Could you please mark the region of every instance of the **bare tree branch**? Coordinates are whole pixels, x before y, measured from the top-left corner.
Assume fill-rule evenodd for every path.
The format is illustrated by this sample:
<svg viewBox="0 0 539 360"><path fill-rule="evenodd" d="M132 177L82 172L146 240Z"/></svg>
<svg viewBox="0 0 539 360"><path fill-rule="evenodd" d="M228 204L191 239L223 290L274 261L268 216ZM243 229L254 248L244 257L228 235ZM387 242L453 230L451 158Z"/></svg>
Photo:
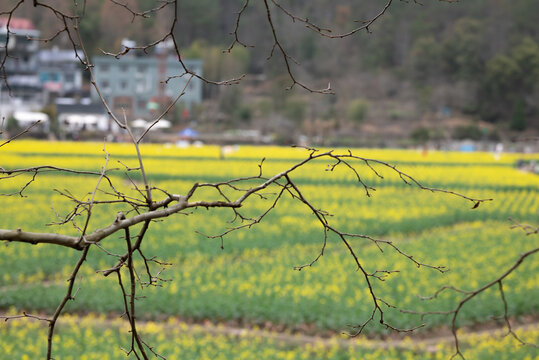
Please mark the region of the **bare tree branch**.
<svg viewBox="0 0 539 360"><path fill-rule="evenodd" d="M13 136L4 142L0 144L0 147L4 146L18 138L27 133L35 126L41 122L41 120L37 120L37 121L33 123L17 134ZM1 130L1 126L0 128Z"/></svg>
<svg viewBox="0 0 539 360"><path fill-rule="evenodd" d="M539 246L525 252L520 255L515 262L500 275L489 282L473 290L464 290L456 288L452 286L445 286L436 291L432 296L426 297L421 297L422 300L433 300L446 290L463 294L464 296L453 309L446 311L414 312L416 311L402 310L400 312L420 314L422 318L428 315L440 315L451 316L451 330L454 340L455 352L451 358L459 357L464 360L465 357L460 346L459 337L457 333L459 327L457 323L457 319L460 312L467 303L478 295L493 287L498 286L500 298L503 304L503 319L508 331L507 335L511 335L512 337L523 345L527 345L537 347L536 344L525 343L513 330L509 319L508 306L503 285L503 281L517 270L527 258L532 256L539 252ZM520 228L525 231L527 235L538 233L537 228L527 225L522 225L512 220L514 224L513 228Z"/></svg>
<svg viewBox="0 0 539 360"><path fill-rule="evenodd" d="M115 114L95 80L94 68L80 33L80 22L86 11L84 1L81 9L77 2L73 3L72 13L63 11L49 3L33 0L33 6L58 18L59 29L49 38L28 40L48 42L55 41L64 34L78 59L88 73L90 81L107 113L117 126L127 132L136 152L138 168L125 167L128 171L136 171L145 187L138 186L126 172L124 178L133 184L135 195L127 195L117 190L110 175L115 169L108 169L109 156L104 146L105 160L101 171L86 171L56 167L48 165L15 169L0 169L0 181L9 181L21 176L31 177L19 190L5 196L23 196L26 189L43 173L66 173L84 176L97 176L96 183L86 195L90 199L79 199L68 190L55 191L75 205L64 217L53 210L59 221L50 225L73 225L72 235L52 231L45 233L26 231L22 229L0 229L0 241L34 244L53 244L82 252L71 270L64 296L50 318L27 314L0 317L5 320L20 318L31 318L47 322L49 327L47 338L47 359L53 359L53 343L56 325L68 302L77 295L76 281L92 246L96 246L113 259L109 268L98 272L105 276L115 273L122 296L125 314L130 326L131 342L126 354L145 359L153 356L165 359L145 342L137 331L136 312L137 286L159 286L167 280L160 274L170 264L145 254L143 247L151 222L178 214L188 214L186 210L223 208L230 209L233 219L231 227L216 235L204 235L209 238L220 238L222 248L224 237L238 230L250 228L264 221L286 195L304 205L321 226L321 249L309 263L294 267L297 271L311 267L322 258L329 242L335 239L344 246L354 261L355 267L369 292L372 309L370 315L360 323L351 327L353 337L361 334L365 327L376 320L384 327L399 332L410 332L425 325L408 328L395 327L384 319L385 308L396 308L375 293L374 280L384 281L387 275L399 271L384 269L369 271L370 266L358 251L356 242L365 240L376 245L381 252L388 247L418 267L426 267L441 272L447 271L446 267L426 264L401 249L392 241L378 239L366 234L346 232L333 225L329 213L310 201L294 178L295 171L319 160L328 161L326 171L332 171L339 167L351 172L356 180L359 190L369 197L376 189L363 176L364 171L383 180L380 168L387 170L406 184L425 191L442 193L471 201L473 210L491 198L477 198L449 190L429 187L387 162L355 155L351 152L320 151L307 147L308 156L282 171L269 176L263 176L263 160L259 163L259 174L213 183L196 183L184 194L176 194L166 189L151 187L144 164L144 157L139 145L146 136L181 99L195 78L212 85L235 85L243 79L244 74L227 80L208 79L190 69L182 58L182 49L174 33L179 20L179 0L165 0L157 2L155 7L140 12L128 3L118 0L110 0L113 4L129 13L132 21L168 11L174 11L174 16L165 33L141 46L124 46L119 52L101 52L118 59L132 51L147 53L160 44L170 42L183 72L168 78L165 82L177 77L187 77L186 85L177 91L177 95L138 137L132 132L126 114ZM370 27L385 15L394 0L386 0L379 11L372 17L346 33L334 34L333 30L317 25L306 17L298 16L275 0L263 0L264 18L268 24L273 44L268 60L275 54L282 58L286 72L292 83L287 89L297 86L311 93L333 94L331 87L316 89L306 85L296 76L294 64L299 64L289 53L274 21L274 12L283 14L292 21L301 23L321 36L332 39L349 37L363 30L370 32ZM450 286L439 289L430 299L447 290L462 294L463 298L454 310L443 312L420 313L421 315L436 314L452 315L452 329L456 350L455 356L463 357L458 341L456 320L461 309L472 298L497 284L504 307L504 320L510 335L522 342L512 329L508 314L508 306L502 282L520 266L524 260L539 251L537 247L521 255L513 265L497 278L473 291L466 291ZM0 12L0 16L7 16L7 33L0 62L0 69L5 85L9 88L5 63L11 56L8 50L11 32L10 27L13 17L25 1L19 0L7 11ZM109 225L95 228L91 226L94 213L110 204L126 206L122 211L110 215ZM244 0L235 20L232 43L223 51L230 53L236 44L246 47L252 47L240 40L239 34L242 24L242 17L250 5L250 0ZM123 229L125 247L119 255L105 249L104 241ZM250 198L267 199L267 206L256 216L247 216L243 209ZM27 134L38 121L2 143L1 147ZM528 234L538 234L537 228L516 223L514 227L522 228ZM123 278L124 268L128 271L129 286ZM131 238L133 226L139 226L138 233ZM84 220L82 225L76 223L75 218ZM211 196L202 190L212 190ZM107 197L99 200L97 194Z"/></svg>

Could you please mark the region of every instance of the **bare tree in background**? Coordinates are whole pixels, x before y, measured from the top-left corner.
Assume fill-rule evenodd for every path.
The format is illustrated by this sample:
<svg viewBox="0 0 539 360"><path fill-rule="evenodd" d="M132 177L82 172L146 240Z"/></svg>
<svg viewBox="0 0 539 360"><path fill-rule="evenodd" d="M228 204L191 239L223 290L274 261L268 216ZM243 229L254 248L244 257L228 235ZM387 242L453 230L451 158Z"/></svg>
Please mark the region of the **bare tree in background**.
<svg viewBox="0 0 539 360"><path fill-rule="evenodd" d="M362 171L370 171L382 179L378 169L386 168L405 183L425 191L446 193L470 201L473 209L489 199L475 198L451 191L426 187L414 178L387 162L366 158L350 152L320 151L307 147L305 159L278 173L266 175L261 160L258 173L250 177L238 178L216 183L194 183L187 193L177 194L174 189L160 189L150 185L139 146L150 131L184 95L188 88L181 89L162 114L158 115L142 134L135 136L125 115L115 113L102 95L93 73L93 67L79 29L80 22L84 19L87 3L74 2L68 6L60 7L47 1L33 0L35 10L53 14L60 29L47 39L34 39L42 41L68 40L112 120L127 133L137 154L138 167L124 169L131 173L137 172L143 180L141 185L132 184L136 192L135 197L124 193L113 181L111 175L122 175L124 171L109 168L109 156L104 145L104 163L101 171L95 172L55 167L46 164L30 168L0 169L0 179L3 183L29 175L31 179L15 193L6 196L22 196L25 190L44 173L66 173L95 177L95 183L88 198L81 200L66 192L60 193L74 203L74 207L59 223L74 226L70 236L55 232L39 233L25 231L15 226L11 229L0 229L1 241L68 247L80 253L79 259L73 266L65 293L55 312L46 317L24 313L17 316L3 317L7 320L19 317L37 318L48 324L47 359L52 359L55 327L67 303L74 298L79 273L92 246L103 249L102 244L114 237L121 237L125 243L125 252L118 256L110 255L110 268L95 276L113 277L122 293L125 315L131 329L131 343L126 352L147 360L152 354L159 357L137 332L137 281L148 287L158 285L163 281L158 273L164 264L144 251L144 243L155 241L148 231L154 221L178 214L187 215L189 209L204 208L227 208L240 223L220 234L206 235L213 238L222 238L238 230L250 228L262 221L279 203L282 198L289 197L304 205L321 225L320 250L310 263L295 267L300 270L310 267L323 256L330 235L335 235L353 258L360 277L369 291L372 304L372 314L356 326L352 335L360 335L367 324L377 321L383 326L398 332L408 332L424 325L408 329L397 328L384 319L384 308L391 305L378 296L372 285L374 281L381 280L391 271L387 269L369 273L350 240L359 239L373 243L381 250L388 247L419 267L429 267L441 272L447 271L443 266L425 264L402 250L393 242L372 237L367 234L345 232L334 226L328 213L320 209L307 198L301 188L293 179L297 170L307 166L316 160L326 160L329 172L340 166L353 173L357 180L358 189L368 196L376 189L363 180ZM267 58L280 57L290 80L289 88L298 87L312 93L333 94L330 84L320 88L303 82L297 75L297 64L282 41L283 37L274 21L277 13L322 37L340 39L370 31L371 26L382 17L393 4L393 0L388 0L370 19L359 19L355 28L344 33L337 33L293 12L275 0L263 0L261 9L273 44ZM189 21L178 17L179 0L161 1L155 8L138 10L123 1L110 0L110 6L126 9L134 19L174 14L166 33L143 45L123 48L118 51L102 51L106 55L119 58L131 52L148 52L164 41L170 41L184 72L177 75L190 79L197 78L210 85L227 86L239 84L243 78L242 74L230 79L208 79L194 72L182 60L182 45L177 41L175 30L179 21ZM467 301L492 286L498 286L506 307L505 318L508 329L513 335L507 313L502 281L528 257L536 253L539 248L535 248L522 255L511 267L490 282L476 290L467 292L454 288L441 289L434 296L445 289L460 292L464 297L455 309L450 312L457 355L462 357L456 332L456 318ZM8 9L0 9L0 15L7 18L7 36L0 61L0 73L5 84L10 85L5 70L5 63L9 57L10 23L26 0L17 0ZM257 44L247 44L241 39L242 15L254 4L246 0L237 13L235 25L231 32L232 42L225 52L229 52L236 46L252 47ZM256 217L248 217L241 209L249 198L266 198L270 189L274 194L270 205ZM110 204L124 207L121 211L110 215L109 225L101 228L90 227L90 218L99 211L110 212ZM0 144L0 149L29 131L32 125ZM213 196L198 201L201 190L213 190ZM82 227L75 224L75 218L84 218ZM143 264L142 269L136 269L135 258ZM531 233L537 233L537 229L527 228Z"/></svg>

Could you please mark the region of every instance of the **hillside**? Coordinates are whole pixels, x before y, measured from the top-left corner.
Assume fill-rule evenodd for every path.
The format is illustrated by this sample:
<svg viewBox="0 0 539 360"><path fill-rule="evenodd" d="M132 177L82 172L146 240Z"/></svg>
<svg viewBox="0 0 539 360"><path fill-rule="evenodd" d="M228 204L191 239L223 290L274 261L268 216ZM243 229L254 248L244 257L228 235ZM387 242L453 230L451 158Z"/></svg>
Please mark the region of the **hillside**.
<svg viewBox="0 0 539 360"><path fill-rule="evenodd" d="M238 34L242 42L256 47L246 49L238 45L230 54L221 52L232 42L237 13L244 3L240 0L211 1L188 0L180 2L177 34L183 56L204 58L204 75L213 80L221 80L243 73L250 74L242 87L205 87L206 103L196 110L191 119L202 129L255 128L274 135L276 141L287 142L302 134L318 142L370 145L415 144L465 138L494 141L519 139L536 135L539 127L539 26L535 14L539 13L539 3L532 0L508 0L461 2L425 1L422 5L412 2L397 2L370 28L353 36L334 40L323 38L299 22L294 22L276 6L271 9L283 46L300 65L291 68L298 78L313 88L326 87L329 82L336 94L331 96L314 96L303 90L285 91L291 83L279 55L267 60L273 45L262 2L251 3L242 16ZM141 45L156 40L168 31L173 12L168 11L146 18L135 18L124 8L111 2L99 0L86 4L86 16L81 24L83 37L91 54L98 54L99 50L118 51L122 38L131 38ZM370 19L382 9L378 1L282 1L283 8L322 27L331 27L335 33L345 33L357 26L359 21ZM47 27L53 20L34 12L28 3L20 14L29 16L44 33L55 33ZM139 0L126 2L142 12L155 6L151 0ZM175 120L181 123L181 116L176 114Z"/></svg>

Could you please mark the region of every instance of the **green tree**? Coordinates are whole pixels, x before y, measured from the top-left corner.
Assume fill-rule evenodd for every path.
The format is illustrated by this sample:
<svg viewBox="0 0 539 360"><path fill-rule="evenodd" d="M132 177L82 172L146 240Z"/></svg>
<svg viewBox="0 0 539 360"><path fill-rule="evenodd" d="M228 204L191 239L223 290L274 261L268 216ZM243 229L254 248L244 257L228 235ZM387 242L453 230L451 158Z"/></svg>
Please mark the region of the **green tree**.
<svg viewBox="0 0 539 360"><path fill-rule="evenodd" d="M414 78L420 81L425 81L437 75L440 70L441 54L441 50L437 40L432 36L425 36L417 39L414 43L410 52L409 59L412 69Z"/></svg>
<svg viewBox="0 0 539 360"><path fill-rule="evenodd" d="M17 121L14 116L10 116L7 118L6 125L6 130L11 133L15 133L16 132L21 130Z"/></svg>
<svg viewBox="0 0 539 360"><path fill-rule="evenodd" d="M221 46L210 45L207 41L198 40L194 42L183 52L183 56L187 58L199 58L203 60L203 73L206 78L211 79L220 79L237 77L247 72L250 64L250 53L245 47L235 47L231 52L224 52ZM207 86L207 83L204 88L206 97L216 97L219 93L218 88L214 86Z"/></svg>
<svg viewBox="0 0 539 360"><path fill-rule="evenodd" d="M360 98L352 101L348 104L347 111L347 118L352 121L356 123L362 122L365 118L367 114L368 110L368 102L365 100Z"/></svg>
<svg viewBox="0 0 539 360"><path fill-rule="evenodd" d="M513 109L513 112L511 120L510 127L512 130L521 131L526 129L526 122L525 105L523 100L519 98L516 102Z"/></svg>
<svg viewBox="0 0 539 360"><path fill-rule="evenodd" d="M484 118L491 121L495 121L504 117L508 118L515 113L515 109L522 107L524 115L528 108L534 112L536 111L533 107L533 100L526 101L530 94L534 92L539 81L539 46L536 42L529 38L525 38L511 51L509 55L500 54L492 58L487 64L481 88L481 113Z"/></svg>
<svg viewBox="0 0 539 360"><path fill-rule="evenodd" d="M465 80L474 80L482 71L484 64L483 24L478 20L467 18L463 18L456 22L450 32L447 33L442 43L442 55L444 70L449 76Z"/></svg>
<svg viewBox="0 0 539 360"><path fill-rule="evenodd" d="M242 103L242 97L241 90L237 87L228 87L224 88L220 97L219 107L222 112L226 115L230 124L234 123L236 114Z"/></svg>
<svg viewBox="0 0 539 360"><path fill-rule="evenodd" d="M523 92L528 92L532 91L539 81L539 44L530 37L526 37L513 49L511 55L518 67L518 78L517 80L519 89Z"/></svg>
<svg viewBox="0 0 539 360"><path fill-rule="evenodd" d="M482 117L488 121L496 121L505 113L508 105L511 101L513 91L515 91L516 79L519 73L519 69L514 59L502 54L496 56L490 60L487 64L479 99L480 103L480 113Z"/></svg>
<svg viewBox="0 0 539 360"><path fill-rule="evenodd" d="M477 141L481 139L483 136L483 134L481 130L478 126L474 125L463 125L455 128L453 132L452 137L455 139L461 140L468 139Z"/></svg>
<svg viewBox="0 0 539 360"><path fill-rule="evenodd" d="M411 139L417 144L423 144L427 143L430 139L431 135L429 129L425 127L421 126L413 130L411 134L410 135Z"/></svg>
<svg viewBox="0 0 539 360"><path fill-rule="evenodd" d="M205 38L207 34L220 34L219 29L222 3L210 0L186 0L179 2L178 11L182 19L189 19L189 21L180 21L177 26L175 35L184 42L188 44L199 38Z"/></svg>
<svg viewBox="0 0 539 360"><path fill-rule="evenodd" d="M290 120L297 124L299 124L304 120L306 112L307 105L305 101L298 99L291 98L286 100L283 109L283 115Z"/></svg>
<svg viewBox="0 0 539 360"><path fill-rule="evenodd" d="M311 60L316 56L317 52L317 44L316 40L317 40L315 35L309 33L305 36L302 39L300 43L300 47L299 47L301 59L306 60Z"/></svg>

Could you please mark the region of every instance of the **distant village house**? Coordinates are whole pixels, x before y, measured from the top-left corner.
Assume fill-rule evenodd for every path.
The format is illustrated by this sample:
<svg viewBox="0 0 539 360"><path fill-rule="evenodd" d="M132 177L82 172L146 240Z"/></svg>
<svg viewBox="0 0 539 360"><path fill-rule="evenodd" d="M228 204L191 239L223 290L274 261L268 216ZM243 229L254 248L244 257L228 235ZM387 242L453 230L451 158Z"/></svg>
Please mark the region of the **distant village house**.
<svg viewBox="0 0 539 360"><path fill-rule="evenodd" d="M141 118L150 119L155 117L185 89L185 93L176 104L189 109L195 104L199 104L202 100L202 81L197 78L192 78L188 84L189 76L181 76L185 72L175 56L168 54L167 48L159 47L153 56L144 56L140 57L130 54L117 58L110 56L98 56L93 58L95 78L103 97L111 106L114 112L121 114L125 113L129 119ZM184 64L192 71L200 75L202 74L202 61L197 59L183 59ZM92 97L93 101L99 101L99 96L96 91L92 91Z"/></svg>
<svg viewBox="0 0 539 360"><path fill-rule="evenodd" d="M63 133L86 131L119 132L119 128L111 121L95 90L90 91L90 85L84 82L82 66L73 49L63 50L56 47L48 49L39 49L42 43L34 39L40 38L40 33L29 19L0 17L0 43L8 46L0 46L0 59L5 59L5 70L8 80L0 82L0 118L14 119L21 128L33 119L46 122L43 111L47 107L53 107L57 116L56 120ZM125 114L129 120L141 119L152 120L185 89L185 93L176 104L186 111L202 101L202 81L193 77L189 82L187 76L180 76L185 72L175 57L170 54L170 43L156 47L154 55L139 57L129 54L118 59L110 56L98 56L94 58L94 74L103 96L116 114ZM191 71L202 75L202 60L184 59L184 63ZM48 131L49 127L39 126Z"/></svg>

